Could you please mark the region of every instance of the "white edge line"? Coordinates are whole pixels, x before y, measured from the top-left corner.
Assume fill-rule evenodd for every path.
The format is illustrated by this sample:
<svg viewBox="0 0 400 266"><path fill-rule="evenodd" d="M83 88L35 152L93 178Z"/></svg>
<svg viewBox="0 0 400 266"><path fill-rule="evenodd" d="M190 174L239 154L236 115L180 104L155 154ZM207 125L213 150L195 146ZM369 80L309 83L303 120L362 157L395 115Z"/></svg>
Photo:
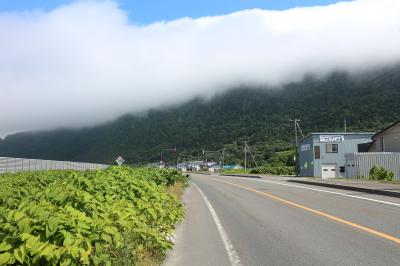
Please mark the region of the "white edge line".
<svg viewBox="0 0 400 266"><path fill-rule="evenodd" d="M279 182L272 181L266 180L258 180L253 178L235 177L234 178L245 180L248 180L260 182L276 184L286 186L298 188L326 193L337 195L354 198L369 201L395 206L400 207L400 204L396 203L368 198L359 196L351 195L343 193L325 190L318 189L301 186L297 185L287 184ZM229 176L232 177L234 176Z"/></svg>
<svg viewBox="0 0 400 266"><path fill-rule="evenodd" d="M232 266L240 266L242 265L239 257L237 254L224 229L217 214L208 199L200 188L193 182L191 183L197 188L208 208L210 212L215 223L222 240Z"/></svg>

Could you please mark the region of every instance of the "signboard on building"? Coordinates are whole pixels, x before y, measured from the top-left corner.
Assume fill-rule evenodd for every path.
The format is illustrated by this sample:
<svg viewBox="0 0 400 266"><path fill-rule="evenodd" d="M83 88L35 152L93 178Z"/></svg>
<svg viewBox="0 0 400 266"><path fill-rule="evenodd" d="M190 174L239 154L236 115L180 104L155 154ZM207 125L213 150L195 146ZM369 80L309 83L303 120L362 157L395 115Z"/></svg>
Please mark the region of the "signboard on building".
<svg viewBox="0 0 400 266"><path fill-rule="evenodd" d="M310 144L304 144L302 145L301 146L301 151L303 152L311 150L310 149Z"/></svg>
<svg viewBox="0 0 400 266"><path fill-rule="evenodd" d="M320 135L320 142L328 143L331 142L343 142L344 140L344 136L342 135Z"/></svg>

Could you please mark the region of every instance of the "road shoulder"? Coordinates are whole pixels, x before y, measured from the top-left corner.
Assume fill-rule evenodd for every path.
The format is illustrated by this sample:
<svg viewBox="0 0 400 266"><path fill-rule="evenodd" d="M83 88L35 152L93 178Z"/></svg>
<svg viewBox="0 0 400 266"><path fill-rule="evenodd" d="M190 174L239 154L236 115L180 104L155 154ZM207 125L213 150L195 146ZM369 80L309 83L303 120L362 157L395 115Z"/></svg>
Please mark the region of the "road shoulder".
<svg viewBox="0 0 400 266"><path fill-rule="evenodd" d="M186 214L183 223L177 226L174 249L169 253L163 265L167 266L178 265L230 265L230 261L226 253L225 248L215 224L211 215L201 195L195 186L192 184L185 192L183 199L185 206Z"/></svg>

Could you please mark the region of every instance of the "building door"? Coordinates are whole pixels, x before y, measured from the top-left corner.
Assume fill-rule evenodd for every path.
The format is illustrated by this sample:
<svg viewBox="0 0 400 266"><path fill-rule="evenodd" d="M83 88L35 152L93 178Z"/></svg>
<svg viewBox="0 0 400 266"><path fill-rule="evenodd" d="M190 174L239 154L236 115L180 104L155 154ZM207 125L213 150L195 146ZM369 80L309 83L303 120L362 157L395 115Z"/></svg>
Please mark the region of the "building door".
<svg viewBox="0 0 400 266"><path fill-rule="evenodd" d="M337 164L323 164L321 165L322 179L336 178L337 176L337 172L338 168Z"/></svg>
<svg viewBox="0 0 400 266"><path fill-rule="evenodd" d="M346 173L346 177L349 178L355 178L357 177L357 173L355 165L355 160L353 159L349 159L347 160L346 161L346 166L345 164Z"/></svg>

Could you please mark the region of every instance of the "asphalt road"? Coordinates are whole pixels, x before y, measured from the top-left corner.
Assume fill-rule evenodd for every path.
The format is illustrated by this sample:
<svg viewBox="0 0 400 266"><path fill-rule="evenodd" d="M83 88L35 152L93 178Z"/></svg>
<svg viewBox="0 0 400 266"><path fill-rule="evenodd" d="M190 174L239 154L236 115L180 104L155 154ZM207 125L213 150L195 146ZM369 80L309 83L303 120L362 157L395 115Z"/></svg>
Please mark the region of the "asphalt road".
<svg viewBox="0 0 400 266"><path fill-rule="evenodd" d="M192 186L185 192L186 217L184 223L178 226L175 247L166 260L165 265L306 265L400 265L400 199L355 192L293 184L277 179L260 179L218 176L192 175Z"/></svg>

